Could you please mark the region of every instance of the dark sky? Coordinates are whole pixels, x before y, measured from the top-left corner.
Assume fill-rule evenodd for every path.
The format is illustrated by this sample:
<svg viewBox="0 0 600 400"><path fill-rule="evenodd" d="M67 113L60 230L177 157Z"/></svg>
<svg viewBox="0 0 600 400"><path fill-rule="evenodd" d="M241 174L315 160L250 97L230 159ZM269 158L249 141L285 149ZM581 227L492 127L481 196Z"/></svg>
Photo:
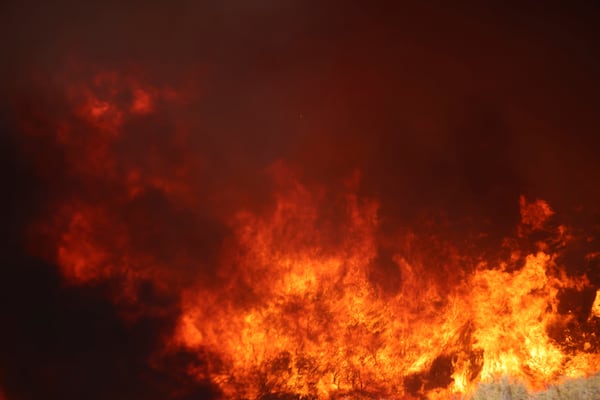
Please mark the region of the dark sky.
<svg viewBox="0 0 600 400"><path fill-rule="evenodd" d="M400 223L413 224L422 209L439 209L457 221L467 218L484 221L503 234L510 231L518 219L518 195L547 199L557 210L568 213L580 206L594 211L600 199L599 35L600 9L583 1L561 6L522 1L517 8L505 4L449 6L447 2L401 2L392 6L385 2L239 1L98 1L3 1L0 10L1 88L2 94L0 174L3 180L1 239L3 244L0 275L0 385L9 400L44 399L200 399L212 396L207 384L188 382L179 369L191 355L177 355L165 365L154 369L148 362L153 350L175 323L170 317L147 317L128 325L108 298L112 284L65 288L56 267L30 254L23 238L27 225L45 211L45 202L58 196L54 183L41 179L32 160L24 156L17 117L24 105L52 104L52 93L31 82L34 72L46 77L63 72L68 59L110 70L140 64L153 80L179 84L195 81L202 95L191 111L204 126L193 139L193 150L206 157L214 187L225 182L251 192L257 183L257 173L282 158L308 182L338 182L356 168L364 173L362 193L381 199L384 231ZM177 312L177 298L161 298L148 288L146 301ZM53 152L38 143L37 155Z"/></svg>

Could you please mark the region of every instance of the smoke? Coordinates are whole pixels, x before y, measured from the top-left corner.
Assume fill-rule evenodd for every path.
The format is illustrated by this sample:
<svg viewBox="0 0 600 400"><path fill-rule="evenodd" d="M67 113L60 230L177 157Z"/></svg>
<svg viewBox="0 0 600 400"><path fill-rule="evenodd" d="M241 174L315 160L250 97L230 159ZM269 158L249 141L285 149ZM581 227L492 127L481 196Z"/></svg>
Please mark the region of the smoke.
<svg viewBox="0 0 600 400"><path fill-rule="evenodd" d="M541 198L575 219L598 212L600 166L598 156L598 101L596 13L592 6L507 8L368 5L357 2L242 1L198 2L47 2L31 0L7 2L2 6L2 63L0 83L3 95L1 172L5 190L1 242L5 244L1 282L0 384L8 399L203 398L216 394L209 384L187 380L181 366L200 361L186 353L154 364L150 362L173 329L180 305L176 292L200 283L208 287L223 284L218 262L232 234L228 218L240 209L266 213L274 203L273 167L282 164L310 189L329 188L328 200L320 207L321 219L329 228L342 218L335 193L358 173L357 193L380 202L382 236L387 237L406 226L428 236L430 225L456 241L483 230L491 236L484 246L497 247L519 222L519 195ZM121 233L133 255L149 254L149 259L135 258L133 268L141 277L132 289L135 302L114 298L126 278L112 274L80 286L65 285L53 251L40 231L31 235L31 226L63 204L75 208L81 204L107 212L93 223L119 224L123 231L96 231L88 238L102 248L119 248ZM122 135L103 152L104 137L72 109L86 101L69 97L71 87L91 87L95 95L109 97L119 110L126 109L135 93L131 85L157 91L152 114L127 117L119 129ZM392 291L403 277L391 276L391 252L382 243L372 279ZM148 186L142 195L123 200L131 187L124 172L139 169L141 182ZM66 121L71 121L71 139L66 146L52 134ZM147 270L160 271L165 288L148 279ZM100 72L107 72L109 84L89 85ZM108 254L108 265L122 264L118 254ZM179 96L173 104L168 94L171 89ZM106 90L117 87L116 98Z"/></svg>

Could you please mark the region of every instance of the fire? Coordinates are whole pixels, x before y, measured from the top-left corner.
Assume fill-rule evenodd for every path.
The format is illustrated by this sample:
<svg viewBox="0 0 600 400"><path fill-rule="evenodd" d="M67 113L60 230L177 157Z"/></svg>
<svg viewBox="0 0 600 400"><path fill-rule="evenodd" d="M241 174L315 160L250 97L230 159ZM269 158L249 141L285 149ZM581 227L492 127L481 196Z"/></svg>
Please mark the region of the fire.
<svg viewBox="0 0 600 400"><path fill-rule="evenodd" d="M519 198L521 221L498 256L479 257L440 235L399 227L394 233L381 230L385 212L377 198L360 193L361 174L355 171L333 187L303 181L301 173L284 161L277 161L264 173L272 186L271 202L260 208L230 202L219 208L222 197L203 198L200 176L204 163L192 150L186 116L174 125L165 125L172 133L167 143L178 156L169 158L149 136L135 158L127 156L127 144L137 125L160 117L161 108L176 110L185 106L175 89L148 84L125 74L105 72L64 88L69 114L48 128L65 157L74 181L95 182L88 189L94 193L68 193L53 204L50 212L31 229L51 246L47 257L58 264L67 282L77 285L117 279L121 286L113 301L127 308L134 304L147 313L135 286L149 280L181 299L176 327L161 349L156 349L157 357L184 349L195 353L201 362L187 366L187 373L200 381L207 379L219 387L225 398L256 399L272 394L328 399L340 396L402 398L425 396L434 400L472 392L477 383L505 376L521 380L535 391L564 377L580 377L597 371L600 364L599 337L582 329L580 337L554 333L575 323L575 317L560 311L561 293L567 290L597 290L587 321L590 325L600 317L600 289L593 287L586 276L568 276L560 254L576 238L568 226L552 224L556 213L546 201ZM194 251L200 227L188 227L190 235L171 240L159 228L177 222L176 231L201 220L199 210L208 202L216 211L214 216L226 229L214 258L202 259ZM383 251L390 256L386 270L379 265ZM40 134L25 123L22 130L30 136ZM214 274L195 273L209 263Z"/></svg>
<svg viewBox="0 0 600 400"><path fill-rule="evenodd" d="M591 310L591 316L589 317L595 317L600 318L600 288L596 293L595 299Z"/></svg>
<svg viewBox="0 0 600 400"><path fill-rule="evenodd" d="M537 389L563 375L580 376L595 368L599 360L598 355L585 353L569 355L547 334L547 328L560 317L557 312L558 293L561 288L586 286L585 278L569 280L559 274L552 255L542 251L519 258L524 266L510 271L507 263L478 265L473 274L444 297L438 283L418 273L419 268L408 263L399 250L394 258L404 284L392 297L382 297L368 278L368 267L376 258L377 203L361 202L351 193L345 200L349 226L344 228L347 234L335 249L319 247L321 233L315 226L317 201L303 187L290 198L280 198L272 214L264 218L241 216L236 222L237 248L244 256L237 260L244 275L232 277L227 292L215 295L194 290L187 293L178 338L183 345L220 354L225 364L221 369L205 371L220 384L229 398L258 398L266 392L293 393L327 399L338 393L371 391L399 397L409 389L415 392L437 390L442 399L452 393L467 393L478 379L489 380L502 376L518 377ZM260 291L251 302L237 303L230 289L241 286ZM439 376L429 377L439 368Z"/></svg>

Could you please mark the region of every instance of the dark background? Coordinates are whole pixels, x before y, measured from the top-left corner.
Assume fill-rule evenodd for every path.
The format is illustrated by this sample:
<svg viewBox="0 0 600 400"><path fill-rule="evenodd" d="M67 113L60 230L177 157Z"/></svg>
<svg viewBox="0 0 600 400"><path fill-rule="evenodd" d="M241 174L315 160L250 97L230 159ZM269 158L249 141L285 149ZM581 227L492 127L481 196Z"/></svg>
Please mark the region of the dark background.
<svg viewBox="0 0 600 400"><path fill-rule="evenodd" d="M44 212L47 201L58 196L54 181L41 179L33 160L25 156L17 118L23 104L39 104L39 99L52 96L31 83L31 70L52 75L72 56L90 65L117 69L132 62L142 65L155 79L173 82L198 75L203 96L195 111L205 127L194 139L194 148L207 158L214 181L235 183L252 192L256 173L281 158L298 170L305 182L338 182L356 168L363 172L362 193L381 199L382 230L415 223L422 210L441 210L451 219L472 221L503 236L511 233L518 220L519 194L547 200L560 214L571 215L582 209L594 216L600 197L598 39L599 8L585 2L570 2L569 6L533 3L460 5L370 2L250 1L187 2L121 1L4 1L0 7L1 66L0 173L2 180L0 239L0 385L8 400L39 399L209 399L215 392L206 384L188 381L182 370L192 355L178 354L152 367L148 359L175 322L170 316L148 316L126 324L110 300L111 282L92 286L64 287L57 268L30 254L24 240L26 226ZM150 289L144 301L159 303L177 316L177 298L157 298ZM59 164L48 167L62 174ZM587 225L598 222L581 217Z"/></svg>

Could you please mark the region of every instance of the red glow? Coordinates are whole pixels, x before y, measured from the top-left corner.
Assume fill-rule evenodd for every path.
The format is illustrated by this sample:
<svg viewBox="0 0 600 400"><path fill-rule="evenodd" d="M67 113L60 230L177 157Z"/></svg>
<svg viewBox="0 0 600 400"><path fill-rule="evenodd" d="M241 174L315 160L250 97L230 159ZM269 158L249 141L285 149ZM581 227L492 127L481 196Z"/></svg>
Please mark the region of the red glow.
<svg viewBox="0 0 600 400"><path fill-rule="evenodd" d="M362 193L365 174L355 168L338 181L323 184L304 179L293 164L280 159L263 172L269 198L260 208L236 195L236 188L215 185L206 191L203 186L209 177L199 153L193 149L193 125L176 89L165 89L117 72L102 72L90 79L63 84L67 108L64 117L49 124L52 128L34 135L48 135L63 152L69 178L85 189L60 195L32 229L51 250L51 261L59 265L66 282L76 286L116 280L120 286L111 299L124 309L125 318L134 319L145 313L165 312L146 306L135 289L145 281L180 299L175 328L156 351L156 358L184 350L196 354L205 364L185 366L185 374L199 381L210 380L229 398L258 398L268 392L327 399L353 393L390 398L423 395L433 400L471 393L478 383L506 376L523 380L531 390L539 390L562 377L579 377L596 372L599 364L598 339L586 332L563 343L551 333L553 327L576 323L573 316L559 312L559 294L566 290L582 291L593 287L585 274L570 276L560 258L562 250L579 239L568 226L553 224L555 213L546 200L519 197L520 221L496 256L479 256L440 233L400 226L383 231L385 216L379 197ZM207 239L202 236L206 217L199 212L207 206L226 233L218 241L212 258L203 259L197 249ZM158 120L169 133L153 143L152 129ZM176 124L163 123L165 106L180 117ZM600 318L600 302L597 294L587 322ZM385 273L380 264L383 248L389 257ZM25 123L22 131L32 134Z"/></svg>

